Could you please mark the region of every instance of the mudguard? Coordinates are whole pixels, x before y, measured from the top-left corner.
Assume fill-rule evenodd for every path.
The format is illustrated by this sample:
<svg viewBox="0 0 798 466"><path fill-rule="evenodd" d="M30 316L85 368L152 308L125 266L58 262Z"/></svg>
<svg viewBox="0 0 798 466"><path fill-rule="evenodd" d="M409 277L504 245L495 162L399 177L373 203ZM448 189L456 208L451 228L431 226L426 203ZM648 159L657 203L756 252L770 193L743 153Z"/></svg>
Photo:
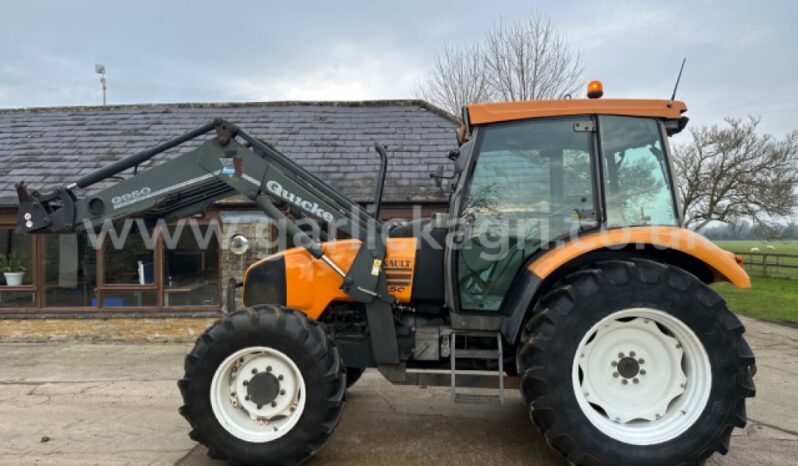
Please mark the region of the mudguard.
<svg viewBox="0 0 798 466"><path fill-rule="evenodd" d="M678 251L699 261L712 271L714 281L728 281L740 288L750 288L751 282L749 277L734 254L721 248L701 235L685 228L673 227L656 227L645 226L602 230L565 241L556 247L535 256L527 265L526 269L519 274L514 293L507 297L504 308L505 318L500 329L509 342L516 341L528 309L539 294L541 284L558 270L585 255L597 251L612 251L627 250L632 246L640 248L637 257L645 257L645 250L652 248L664 251Z"/></svg>

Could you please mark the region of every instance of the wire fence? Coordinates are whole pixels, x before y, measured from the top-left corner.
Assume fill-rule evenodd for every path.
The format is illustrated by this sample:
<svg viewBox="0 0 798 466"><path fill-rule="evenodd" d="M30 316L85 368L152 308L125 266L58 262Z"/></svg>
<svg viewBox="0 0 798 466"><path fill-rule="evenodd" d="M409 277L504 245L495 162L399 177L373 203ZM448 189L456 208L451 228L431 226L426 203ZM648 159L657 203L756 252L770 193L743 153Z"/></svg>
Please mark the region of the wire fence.
<svg viewBox="0 0 798 466"><path fill-rule="evenodd" d="M740 252L738 251L733 253L744 257L744 267L750 276L778 278L789 278L798 279L798 254L768 253L770 252Z"/></svg>

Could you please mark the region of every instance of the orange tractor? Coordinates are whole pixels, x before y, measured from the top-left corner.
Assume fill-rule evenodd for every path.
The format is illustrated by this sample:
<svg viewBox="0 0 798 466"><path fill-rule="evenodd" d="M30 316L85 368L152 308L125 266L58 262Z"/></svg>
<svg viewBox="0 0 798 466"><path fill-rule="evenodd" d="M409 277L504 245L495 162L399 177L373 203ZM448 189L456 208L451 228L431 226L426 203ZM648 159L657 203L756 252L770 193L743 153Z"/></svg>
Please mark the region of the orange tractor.
<svg viewBox="0 0 798 466"><path fill-rule="evenodd" d="M155 148L119 161L49 194L32 193L19 184L19 226L23 231L49 233L81 231L130 216L170 220L195 214L223 196L244 195L269 216L282 222L297 246L251 264L241 281L246 308L227 314L201 336L185 361L185 377L178 383L185 403L180 411L192 426L191 437L208 446L211 455L244 464L300 464L320 449L343 415L345 391L368 368L375 368L393 383L450 387L454 401L464 400L461 387L493 388L501 403L506 390L518 388L532 419L552 447L573 464L693 464L728 448L731 431L746 424L745 400L754 395L754 356L742 336L744 328L709 284L720 280L749 288L750 281L736 257L682 226L667 138L686 126L685 105L679 101L588 99L468 105L464 110L458 149L451 152L454 168L449 212L421 221L390 225L377 219L387 156L378 145L383 162L372 211L362 208L267 144L226 120L217 120ZM214 130L216 135L197 148L80 200L73 191L104 180L163 151ZM318 241L297 225L295 218L313 218L325 225L335 223L339 237ZM234 250L246 250L247 238L235 237Z"/></svg>

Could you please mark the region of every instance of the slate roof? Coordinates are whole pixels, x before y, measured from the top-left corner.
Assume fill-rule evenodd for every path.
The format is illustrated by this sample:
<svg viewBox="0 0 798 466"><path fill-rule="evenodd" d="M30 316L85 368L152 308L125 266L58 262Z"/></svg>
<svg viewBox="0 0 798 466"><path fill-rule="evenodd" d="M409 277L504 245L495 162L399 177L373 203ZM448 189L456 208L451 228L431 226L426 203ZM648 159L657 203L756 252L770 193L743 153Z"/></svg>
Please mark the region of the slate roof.
<svg viewBox="0 0 798 466"><path fill-rule="evenodd" d="M442 168L447 175L451 170L451 162L445 157L456 144L454 117L426 102L413 100L355 102L274 102L252 103L131 105L96 107L71 107L28 109L0 109L0 206L16 206L14 183L25 180L33 189L44 191L66 184L110 162L158 144L218 117L234 122L252 134L273 144L281 151L356 201L364 202L372 199L374 177L378 169L378 157L372 148L375 141L388 146L389 163L384 195L384 202L446 202L446 185L440 189L428 175ZM183 145L141 166L140 171L193 147L206 140L202 139Z"/></svg>

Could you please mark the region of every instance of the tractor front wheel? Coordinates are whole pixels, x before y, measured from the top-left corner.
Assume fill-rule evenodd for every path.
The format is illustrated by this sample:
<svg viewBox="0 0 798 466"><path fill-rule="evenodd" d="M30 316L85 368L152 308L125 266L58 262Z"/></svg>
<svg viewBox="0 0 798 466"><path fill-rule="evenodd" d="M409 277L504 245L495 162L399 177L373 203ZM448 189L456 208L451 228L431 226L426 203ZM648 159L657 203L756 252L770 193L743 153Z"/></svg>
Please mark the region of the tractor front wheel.
<svg viewBox="0 0 798 466"><path fill-rule="evenodd" d="M520 348L518 358L523 395L530 408L531 417L551 445L574 464L696 464L716 452L727 453L732 428L746 426L745 399L755 394L752 376L754 357L743 337L744 327L714 291L690 274L678 268L646 260L601 262L566 278L563 283L541 300L525 329L526 340Z"/></svg>
<svg viewBox="0 0 798 466"><path fill-rule="evenodd" d="M198 340L185 361L185 377L178 383L184 402L181 413L192 426L191 438L206 445L212 457L243 464L298 465L317 452L339 422L343 410L345 387L345 369L333 340L318 324L299 312L276 306L259 306L233 313L211 326Z"/></svg>

